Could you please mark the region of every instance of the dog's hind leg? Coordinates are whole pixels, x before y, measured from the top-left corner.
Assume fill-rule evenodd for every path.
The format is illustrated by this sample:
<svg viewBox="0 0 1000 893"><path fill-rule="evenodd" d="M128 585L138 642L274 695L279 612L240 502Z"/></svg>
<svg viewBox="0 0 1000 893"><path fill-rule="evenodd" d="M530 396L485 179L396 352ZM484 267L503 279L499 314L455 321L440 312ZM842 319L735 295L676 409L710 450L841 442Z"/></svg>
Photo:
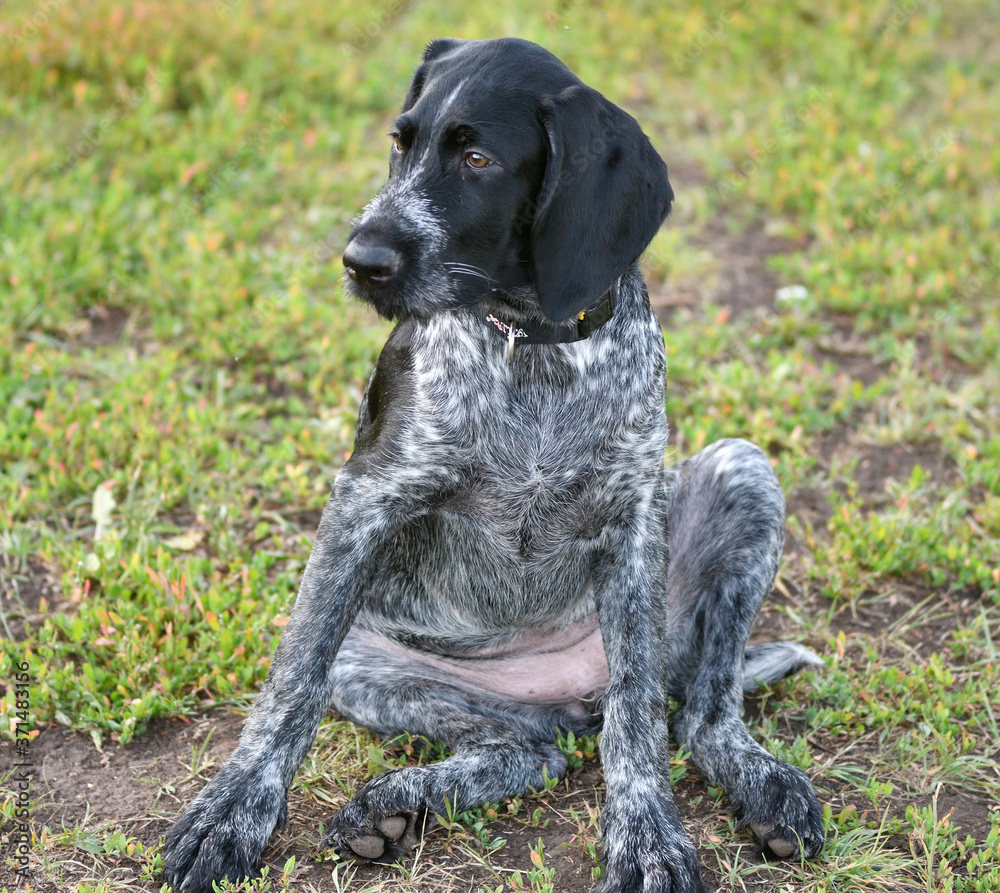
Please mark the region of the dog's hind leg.
<svg viewBox="0 0 1000 893"><path fill-rule="evenodd" d="M334 707L343 715L386 736L407 732L442 742L454 753L445 760L428 765L387 771L364 785L333 819L325 842L342 854L356 859L392 862L417 843L425 820L544 788L546 780L558 778L565 772L566 759L555 743L557 725L567 725L558 708L541 705L522 705L478 694L415 658L374 648L364 638L353 633L346 640L333 667Z"/></svg>
<svg viewBox="0 0 1000 893"><path fill-rule="evenodd" d="M746 441L723 440L665 472L669 495L668 542L670 561L668 574L667 689L681 703L672 724L676 738L690 750L693 760L711 782L726 789L741 826L748 826L770 852L778 857L816 856L824 843L822 812L811 784L803 772L771 756L754 741L740 718L746 670L769 682L816 660L806 649L779 645L746 653L746 643L760 607L773 582L781 556L784 525L784 497L766 455Z"/></svg>

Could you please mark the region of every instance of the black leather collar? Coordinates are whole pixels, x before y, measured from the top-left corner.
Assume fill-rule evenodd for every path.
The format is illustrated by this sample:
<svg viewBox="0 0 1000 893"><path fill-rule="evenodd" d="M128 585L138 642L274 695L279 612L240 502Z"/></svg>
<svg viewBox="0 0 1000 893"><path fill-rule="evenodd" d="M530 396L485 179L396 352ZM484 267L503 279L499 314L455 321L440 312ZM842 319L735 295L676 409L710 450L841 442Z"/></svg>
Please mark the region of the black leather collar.
<svg viewBox="0 0 1000 893"><path fill-rule="evenodd" d="M618 278L596 304L579 314L574 325L550 323L540 323L529 321L518 324L502 320L494 313L486 314L486 321L495 326L500 334L508 340L508 348L511 352L516 344L546 344L571 343L586 339L594 332L612 319L617 302L620 283Z"/></svg>

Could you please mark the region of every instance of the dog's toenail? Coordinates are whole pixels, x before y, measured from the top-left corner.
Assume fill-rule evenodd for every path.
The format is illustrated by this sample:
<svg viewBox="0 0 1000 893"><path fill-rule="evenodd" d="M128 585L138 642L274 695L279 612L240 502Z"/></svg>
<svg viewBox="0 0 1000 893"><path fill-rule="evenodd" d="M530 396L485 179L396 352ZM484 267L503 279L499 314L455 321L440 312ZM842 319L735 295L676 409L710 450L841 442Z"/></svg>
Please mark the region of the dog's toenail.
<svg viewBox="0 0 1000 893"><path fill-rule="evenodd" d="M377 835L365 835L348 841L348 845L354 853L363 858L370 859L375 859L381 856L384 851L385 843L382 837Z"/></svg>
<svg viewBox="0 0 1000 893"><path fill-rule="evenodd" d="M749 825L750 829L759 840L764 841L767 835L773 829L758 822L754 822Z"/></svg>
<svg viewBox="0 0 1000 893"><path fill-rule="evenodd" d="M378 824L378 830L393 842L398 840L404 832L406 827L406 819L402 816L397 815L387 817L381 820Z"/></svg>

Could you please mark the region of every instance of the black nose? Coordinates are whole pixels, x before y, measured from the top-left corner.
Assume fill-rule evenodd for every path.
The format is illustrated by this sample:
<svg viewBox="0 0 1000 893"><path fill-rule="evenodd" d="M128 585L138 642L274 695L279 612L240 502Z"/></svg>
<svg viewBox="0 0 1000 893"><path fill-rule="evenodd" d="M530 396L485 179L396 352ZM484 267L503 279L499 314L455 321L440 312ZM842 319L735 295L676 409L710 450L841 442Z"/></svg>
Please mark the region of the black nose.
<svg viewBox="0 0 1000 893"><path fill-rule="evenodd" d="M363 287L383 287L391 283L399 271L402 259L402 254L376 237L366 234L361 234L352 239L348 244L343 255L343 261L349 278Z"/></svg>

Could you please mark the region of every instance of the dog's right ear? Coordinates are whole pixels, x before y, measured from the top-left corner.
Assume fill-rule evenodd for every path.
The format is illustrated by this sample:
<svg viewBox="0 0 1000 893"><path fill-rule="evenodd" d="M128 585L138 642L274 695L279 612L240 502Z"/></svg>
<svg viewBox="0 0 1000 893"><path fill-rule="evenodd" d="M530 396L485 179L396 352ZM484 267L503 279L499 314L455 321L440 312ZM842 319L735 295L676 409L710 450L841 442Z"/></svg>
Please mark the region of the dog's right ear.
<svg viewBox="0 0 1000 893"><path fill-rule="evenodd" d="M439 38L431 42L424 51L422 63L415 74L402 108L404 114L417 102L424 88L430 64L439 58L467 43L467 41L455 38Z"/></svg>

